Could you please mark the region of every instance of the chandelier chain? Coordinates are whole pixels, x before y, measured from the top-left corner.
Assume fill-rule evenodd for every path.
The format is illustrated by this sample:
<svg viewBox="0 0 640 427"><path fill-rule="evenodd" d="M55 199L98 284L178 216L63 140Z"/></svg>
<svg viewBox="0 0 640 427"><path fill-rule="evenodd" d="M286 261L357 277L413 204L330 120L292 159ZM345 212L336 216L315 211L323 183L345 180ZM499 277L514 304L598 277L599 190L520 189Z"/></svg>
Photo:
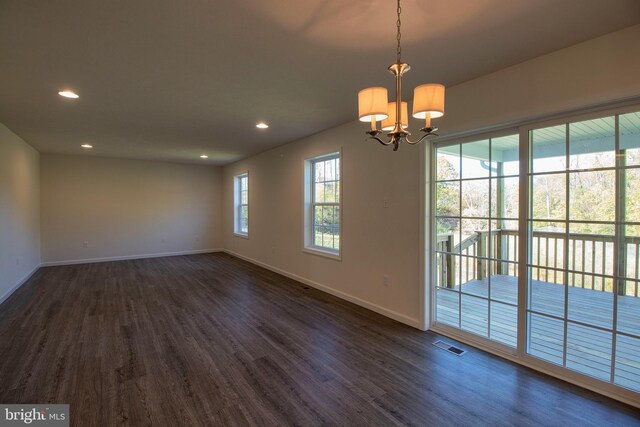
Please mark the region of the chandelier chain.
<svg viewBox="0 0 640 427"><path fill-rule="evenodd" d="M402 9L401 10L400 0L397 0L397 20L396 24L397 28L397 62L400 63L401 61L401 19L400 17Z"/></svg>

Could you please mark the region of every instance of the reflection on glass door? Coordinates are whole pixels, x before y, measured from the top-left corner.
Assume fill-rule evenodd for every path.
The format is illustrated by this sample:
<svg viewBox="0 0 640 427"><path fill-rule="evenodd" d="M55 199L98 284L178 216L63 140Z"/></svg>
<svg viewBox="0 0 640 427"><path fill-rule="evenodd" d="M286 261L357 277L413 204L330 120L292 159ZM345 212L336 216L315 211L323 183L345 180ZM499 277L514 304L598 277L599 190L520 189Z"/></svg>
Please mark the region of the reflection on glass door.
<svg viewBox="0 0 640 427"><path fill-rule="evenodd" d="M512 347L516 346L517 322L518 281L517 276L518 242L519 143L518 134L436 148L435 221L435 321L466 331Z"/></svg>
<svg viewBox="0 0 640 427"><path fill-rule="evenodd" d="M538 358L597 379L640 391L640 307L638 291L640 262L640 113L631 113L531 130L530 134L529 189L527 312L527 353Z"/></svg>

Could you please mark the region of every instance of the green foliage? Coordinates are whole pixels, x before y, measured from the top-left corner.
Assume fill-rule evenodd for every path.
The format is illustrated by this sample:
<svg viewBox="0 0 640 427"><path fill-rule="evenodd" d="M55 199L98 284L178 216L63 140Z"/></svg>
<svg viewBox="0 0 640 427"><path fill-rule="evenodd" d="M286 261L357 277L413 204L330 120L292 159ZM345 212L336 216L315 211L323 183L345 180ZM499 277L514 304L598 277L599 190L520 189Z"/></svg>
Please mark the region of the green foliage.
<svg viewBox="0 0 640 427"><path fill-rule="evenodd" d="M610 139L601 143L582 146L570 139L568 165L566 158L557 150L552 152L559 157L544 157L551 155L549 150L540 150L540 157L533 160L536 173L531 176L530 197L530 215L533 220L534 236L531 248L538 267L533 267L537 279L562 284L566 277L553 270L558 262L561 268L572 268L579 272L568 279L568 285L612 292L615 286L611 277L616 271L613 262L616 253L629 279L623 291L632 296L637 286L637 239L640 234L640 182L640 148L628 148L616 156ZM517 225L508 219L519 217L519 179L488 177L478 160L467 156L459 162L462 166L453 167L459 160L453 156L440 153L437 160L435 191L436 229L441 243L452 235L458 248L466 248L464 239L476 235L492 235L485 233L490 229L514 229ZM619 230L623 249L618 249L614 241L616 216L623 223ZM493 249L501 247L495 242L503 242L514 237L514 233L499 233L493 245ZM495 170L518 171L512 163L504 163L503 167ZM502 254L503 259L515 260L513 250L508 254ZM640 140L626 143L626 147L638 147ZM463 176L479 178L460 179L459 167L464 169ZM570 237L567 243L564 233L568 224ZM570 259L561 259L568 246ZM595 239L588 235L606 236ZM616 171L614 165L623 166Z"/></svg>
<svg viewBox="0 0 640 427"><path fill-rule="evenodd" d="M448 180L459 179L460 177L453 165L445 156L439 155L437 158L437 181Z"/></svg>
<svg viewBox="0 0 640 427"><path fill-rule="evenodd" d="M314 245L334 249L339 249L340 226L339 228L340 219L339 206L316 206L314 214Z"/></svg>
<svg viewBox="0 0 640 427"><path fill-rule="evenodd" d="M436 216L453 217L460 215L460 190L458 182L438 182L436 185ZM458 179L459 175L453 166L447 158L443 156L438 156L437 161L437 180L447 180ZM449 232L453 230L457 227L459 220L455 218L439 218L437 222L437 233L441 234Z"/></svg>

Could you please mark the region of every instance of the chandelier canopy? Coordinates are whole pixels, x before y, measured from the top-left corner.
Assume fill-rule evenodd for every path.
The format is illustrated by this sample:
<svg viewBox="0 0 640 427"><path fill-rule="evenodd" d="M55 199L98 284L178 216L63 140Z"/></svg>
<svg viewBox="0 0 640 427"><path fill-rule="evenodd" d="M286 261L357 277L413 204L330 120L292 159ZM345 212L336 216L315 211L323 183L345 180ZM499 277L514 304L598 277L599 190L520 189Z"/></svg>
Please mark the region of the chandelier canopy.
<svg viewBox="0 0 640 427"><path fill-rule="evenodd" d="M431 125L431 119L442 117L444 113L444 102L445 88L442 84L434 83L420 85L414 89L412 117L425 120L425 127L419 130L424 133L418 140L412 141L408 138L411 134L408 130L408 103L402 101L402 76L412 68L401 60L401 11L400 0L397 0L397 62L388 67L389 72L395 76L395 86L396 94L394 102L389 102L387 89L383 87L372 87L361 90L358 94L359 121L371 122L371 130L366 132L373 139L384 145L393 145L393 151L397 151L400 143L405 142L411 145L417 144L431 136L436 136L437 128ZM381 121L381 130L387 132L388 139L386 142L377 136L382 132L376 128L377 121Z"/></svg>

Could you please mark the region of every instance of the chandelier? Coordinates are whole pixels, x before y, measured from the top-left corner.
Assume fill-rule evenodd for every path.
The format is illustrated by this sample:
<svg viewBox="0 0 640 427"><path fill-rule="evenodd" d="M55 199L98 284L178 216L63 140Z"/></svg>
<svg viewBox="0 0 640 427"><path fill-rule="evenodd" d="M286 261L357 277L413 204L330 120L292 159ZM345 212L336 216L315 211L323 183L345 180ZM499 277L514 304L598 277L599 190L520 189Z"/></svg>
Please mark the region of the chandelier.
<svg viewBox="0 0 640 427"><path fill-rule="evenodd" d="M400 143L405 142L411 145L416 145L428 137L436 135L437 128L431 125L431 119L437 118L444 115L444 97L445 87L441 84L434 83L420 85L414 89L413 106L412 114L414 118L425 120L425 127L419 130L424 134L414 142L409 139L410 134L407 130L408 126L408 103L402 101L402 76L410 70L410 66L401 60L401 11L400 0L397 0L397 62L388 67L389 72L395 76L396 95L394 102L388 102L388 93L385 87L372 87L361 90L358 94L359 121L371 122L371 130L366 132L371 137L367 139L373 139L386 146L393 145L393 151L397 151ZM384 141L377 136L383 131L387 131L388 140ZM376 128L377 121L381 121L381 131Z"/></svg>

